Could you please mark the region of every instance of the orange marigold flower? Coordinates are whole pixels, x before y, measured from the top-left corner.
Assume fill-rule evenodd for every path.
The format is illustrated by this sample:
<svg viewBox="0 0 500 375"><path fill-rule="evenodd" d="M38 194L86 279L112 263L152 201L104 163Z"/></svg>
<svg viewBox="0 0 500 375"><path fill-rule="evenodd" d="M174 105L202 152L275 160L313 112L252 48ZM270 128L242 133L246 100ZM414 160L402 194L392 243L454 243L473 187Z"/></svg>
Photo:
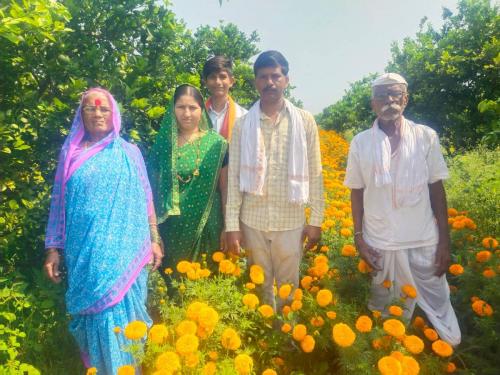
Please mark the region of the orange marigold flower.
<svg viewBox="0 0 500 375"><path fill-rule="evenodd" d="M260 266L255 264L250 267L250 277L253 283L258 284L262 284L264 281L265 277L263 268Z"/></svg>
<svg viewBox="0 0 500 375"><path fill-rule="evenodd" d="M484 269L482 275L487 278L492 278L496 276L496 274L494 270L492 268L488 267Z"/></svg>
<svg viewBox="0 0 500 375"><path fill-rule="evenodd" d="M434 329L430 328L425 328L423 332L426 338L431 341L436 341L439 337L437 333Z"/></svg>
<svg viewBox="0 0 500 375"><path fill-rule="evenodd" d="M316 316L310 319L310 321L311 325L315 327L319 327L323 326L325 322L323 318L320 316Z"/></svg>
<svg viewBox="0 0 500 375"><path fill-rule="evenodd" d="M322 247L321 245L320 251L324 253L327 253L329 251L329 247L327 245L323 245Z"/></svg>
<svg viewBox="0 0 500 375"><path fill-rule="evenodd" d="M362 273L367 273L372 271L371 267L362 259L361 259L358 264L358 271Z"/></svg>
<svg viewBox="0 0 500 375"><path fill-rule="evenodd" d="M400 361L400 362L402 366L402 373L406 375L418 375L420 371L420 367L418 363L413 357L409 356L403 356L403 357Z"/></svg>
<svg viewBox="0 0 500 375"><path fill-rule="evenodd" d="M231 260L227 259L224 259L220 261L219 266L219 272L226 274L231 274L235 271L236 267L236 266Z"/></svg>
<svg viewBox="0 0 500 375"><path fill-rule="evenodd" d="M341 255L343 256L350 257L354 257L356 254L356 248L353 246L349 244L345 245L344 245L341 250Z"/></svg>
<svg viewBox="0 0 500 375"><path fill-rule="evenodd" d="M326 314L327 317L332 320L336 318L337 315L335 311L327 311Z"/></svg>
<svg viewBox="0 0 500 375"><path fill-rule="evenodd" d="M126 365L119 367L117 371L117 375L135 375L135 370L134 366L130 365Z"/></svg>
<svg viewBox="0 0 500 375"><path fill-rule="evenodd" d="M155 344L163 344L166 340L168 337L168 328L163 324L156 324L151 327L151 328L148 334L149 340L150 341Z"/></svg>
<svg viewBox="0 0 500 375"><path fill-rule="evenodd" d="M423 329L425 326L425 322L423 318L419 316L416 316L413 322L413 327L416 329Z"/></svg>
<svg viewBox="0 0 500 375"><path fill-rule="evenodd" d="M448 208L448 216L453 217L458 215L458 211L456 209L452 208Z"/></svg>
<svg viewBox="0 0 500 375"><path fill-rule="evenodd" d="M321 255L316 256L313 261L313 264L316 266L320 264L328 264L328 258L324 255L321 254Z"/></svg>
<svg viewBox="0 0 500 375"><path fill-rule="evenodd" d="M459 264L451 264L449 268L449 272L453 275L457 276L463 274L464 270L464 268Z"/></svg>
<svg viewBox="0 0 500 375"><path fill-rule="evenodd" d="M177 271L181 273L187 273L192 267L190 262L184 260L179 262L178 263L176 267Z"/></svg>
<svg viewBox="0 0 500 375"><path fill-rule="evenodd" d="M405 285L403 285L401 289L403 293L403 294L410 298L416 298L417 296L417 292L414 286L407 284Z"/></svg>
<svg viewBox="0 0 500 375"><path fill-rule="evenodd" d="M340 231L341 236L346 237L350 237L352 233L350 229L346 228L341 228Z"/></svg>
<svg viewBox="0 0 500 375"><path fill-rule="evenodd" d="M424 348L424 342L418 336L414 335L410 335L405 337L403 343L405 347L410 353L414 354L418 354L422 352Z"/></svg>
<svg viewBox="0 0 500 375"><path fill-rule="evenodd" d="M462 220L454 220L452 224L452 228L456 230L460 230L464 228L465 228L465 222Z"/></svg>
<svg viewBox="0 0 500 375"><path fill-rule="evenodd" d="M235 351L236 350L241 346L241 341L240 337L236 331L234 329L230 328L226 328L223 332L221 338L221 343L224 348Z"/></svg>
<svg viewBox="0 0 500 375"><path fill-rule="evenodd" d="M95 367L90 367L92 368L88 368L86 374L87 375L96 375L97 373L97 368Z"/></svg>
<svg viewBox="0 0 500 375"><path fill-rule="evenodd" d="M219 357L217 352L215 351L210 351L208 354L209 358L213 361L216 361L218 358Z"/></svg>
<svg viewBox="0 0 500 375"><path fill-rule="evenodd" d="M288 298L292 290L292 285L290 284L283 284L279 289L279 290L278 294L280 298L284 300Z"/></svg>
<svg viewBox="0 0 500 375"><path fill-rule="evenodd" d="M399 306L395 305L391 305L388 309L388 310L391 315L399 317L403 315L403 309Z"/></svg>
<svg viewBox="0 0 500 375"><path fill-rule="evenodd" d="M275 370L271 369L267 369L263 371L262 374L263 375L277 375L277 372Z"/></svg>
<svg viewBox="0 0 500 375"><path fill-rule="evenodd" d="M318 292L316 296L316 300L319 306L324 307L328 305L332 302L333 298L333 295L331 291L327 289L323 289Z"/></svg>
<svg viewBox="0 0 500 375"><path fill-rule="evenodd" d="M264 304L258 308L259 313L265 318L269 318L273 316L274 315L274 311L272 307L270 305Z"/></svg>
<svg viewBox="0 0 500 375"><path fill-rule="evenodd" d="M224 258L225 260L225 255L224 253L220 251L217 251L212 254L212 260L217 263L221 262Z"/></svg>
<svg viewBox="0 0 500 375"><path fill-rule="evenodd" d="M453 353L453 348L446 342L442 340L437 340L432 343L432 350L439 356L444 357L448 357L452 355Z"/></svg>
<svg viewBox="0 0 500 375"><path fill-rule="evenodd" d="M291 311L291 307L288 305L284 305L282 309L282 312L285 317L289 316L288 315Z"/></svg>
<svg viewBox="0 0 500 375"><path fill-rule="evenodd" d="M348 347L352 345L356 339L356 335L352 329L348 325L344 323L338 323L333 326L332 332L332 338L336 344L342 347Z"/></svg>
<svg viewBox="0 0 500 375"><path fill-rule="evenodd" d="M402 367L400 362L395 358L391 356L385 356L378 360L377 366L379 370L382 375L401 375L402 373Z"/></svg>
<svg viewBox="0 0 500 375"><path fill-rule="evenodd" d="M306 335L300 343L301 349L306 353L310 353L314 350L315 346L315 342L314 338L310 335Z"/></svg>
<svg viewBox="0 0 500 375"><path fill-rule="evenodd" d="M142 338L146 335L147 331L147 326L145 322L136 320L129 323L126 327L124 331L124 333L125 337L131 340L138 340Z"/></svg>
<svg viewBox="0 0 500 375"><path fill-rule="evenodd" d="M394 337L402 337L405 333L405 328L404 324L400 321L396 319L387 319L383 324L383 328L385 332Z"/></svg>
<svg viewBox="0 0 500 375"><path fill-rule="evenodd" d="M198 321L199 314L202 308L207 307L208 307L208 305L202 302L196 301L188 305L186 312L186 317L191 320L196 321Z"/></svg>
<svg viewBox="0 0 500 375"><path fill-rule="evenodd" d="M360 315L356 321L355 326L358 331L364 333L370 332L372 328L373 323L371 319L371 318L366 315Z"/></svg>
<svg viewBox="0 0 500 375"><path fill-rule="evenodd" d="M300 342L301 341L302 341L307 334L307 329L305 325L301 324L298 324L294 326L292 334L293 339Z"/></svg>
<svg viewBox="0 0 500 375"><path fill-rule="evenodd" d="M376 319L380 318L382 314L381 315L381 311L375 310L373 310L372 313L373 317Z"/></svg>
<svg viewBox="0 0 500 375"><path fill-rule="evenodd" d="M456 365L452 362L448 362L445 366L446 367L444 369L446 373L454 373L456 370Z"/></svg>
<svg viewBox="0 0 500 375"><path fill-rule="evenodd" d="M382 284L384 288L388 289L391 288L392 284L392 281L387 279L388 280L384 280L383 284Z"/></svg>
<svg viewBox="0 0 500 375"><path fill-rule="evenodd" d="M301 282L300 283L303 289L309 289L313 280L311 276L304 276L301 280Z"/></svg>
<svg viewBox="0 0 500 375"><path fill-rule="evenodd" d="M248 307L248 308L253 310L254 309L259 305L259 301L258 297L254 294L252 293L248 293L250 294L245 294L243 297L243 304Z"/></svg>
<svg viewBox="0 0 500 375"><path fill-rule="evenodd" d="M401 362L404 357L404 356L401 352L397 351L392 351L394 352L391 352L390 356L396 359Z"/></svg>
<svg viewBox="0 0 500 375"><path fill-rule="evenodd" d="M249 290L252 290L256 288L254 287L256 287L254 283L250 282L248 282L245 284L245 288Z"/></svg>
<svg viewBox="0 0 500 375"><path fill-rule="evenodd" d="M292 328L290 324L286 323L284 323L281 328L281 331L284 333L288 333L290 332Z"/></svg>
<svg viewBox="0 0 500 375"><path fill-rule="evenodd" d="M296 300L302 300L303 296L303 292L302 289L298 288L294 291L293 299Z"/></svg>
<svg viewBox="0 0 500 375"><path fill-rule="evenodd" d="M472 308L475 313L479 316L483 317L486 316L490 316L493 314L493 310L491 306L489 304L482 300L477 300L472 303Z"/></svg>
<svg viewBox="0 0 500 375"><path fill-rule="evenodd" d="M291 309L293 311L297 311L301 309L303 305L301 300L295 300L293 302L292 300Z"/></svg>
<svg viewBox="0 0 500 375"><path fill-rule="evenodd" d="M285 362L284 361L281 357L275 357L273 358L273 362L276 366L281 367L279 366L284 366Z"/></svg>
<svg viewBox="0 0 500 375"><path fill-rule="evenodd" d="M482 240L482 246L486 249L494 250L495 249L498 247L498 242L495 238L491 237L487 237Z"/></svg>
<svg viewBox="0 0 500 375"><path fill-rule="evenodd" d="M490 259L492 255L490 251L486 250L485 250L478 252L476 255L476 261L480 263L482 263L486 262Z"/></svg>

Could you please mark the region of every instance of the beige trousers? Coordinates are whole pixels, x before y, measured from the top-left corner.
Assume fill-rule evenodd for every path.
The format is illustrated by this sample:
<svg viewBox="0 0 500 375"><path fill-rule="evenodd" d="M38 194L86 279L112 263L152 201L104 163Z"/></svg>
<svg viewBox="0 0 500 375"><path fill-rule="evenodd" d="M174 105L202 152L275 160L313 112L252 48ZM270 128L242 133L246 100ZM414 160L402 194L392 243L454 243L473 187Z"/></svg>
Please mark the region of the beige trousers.
<svg viewBox="0 0 500 375"><path fill-rule="evenodd" d="M302 226L296 229L283 231L272 231L268 232L257 230L241 223L241 228L243 236L243 245L247 254L249 266L256 264L263 268L265 275L265 281L259 288L261 296L262 302L275 307L274 283L275 279L278 288L283 284L289 283L293 285L293 290L299 285L299 268L303 252L303 248L301 240L303 230ZM280 310L284 301L279 300L277 306Z"/></svg>

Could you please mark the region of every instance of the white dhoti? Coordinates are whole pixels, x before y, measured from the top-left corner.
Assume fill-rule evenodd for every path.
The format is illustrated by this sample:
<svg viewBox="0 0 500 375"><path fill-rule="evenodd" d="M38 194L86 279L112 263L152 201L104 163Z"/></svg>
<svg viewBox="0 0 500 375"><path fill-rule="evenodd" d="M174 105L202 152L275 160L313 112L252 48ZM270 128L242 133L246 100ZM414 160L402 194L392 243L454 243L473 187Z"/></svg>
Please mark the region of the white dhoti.
<svg viewBox="0 0 500 375"><path fill-rule="evenodd" d="M387 307L391 300L403 297L402 286L407 284L415 287L418 295L415 299L407 298L404 316L410 320L416 304L423 310L441 338L453 346L459 345L461 338L461 333L455 313L451 304L449 287L445 274L438 278L435 274L436 268L435 261L436 245L424 247L399 250L377 250L381 256L377 263L381 266L382 271L378 271L372 280L371 295L368 307L372 310L378 310L387 315ZM393 283L390 288L386 288L382 285L385 280L389 280Z"/></svg>

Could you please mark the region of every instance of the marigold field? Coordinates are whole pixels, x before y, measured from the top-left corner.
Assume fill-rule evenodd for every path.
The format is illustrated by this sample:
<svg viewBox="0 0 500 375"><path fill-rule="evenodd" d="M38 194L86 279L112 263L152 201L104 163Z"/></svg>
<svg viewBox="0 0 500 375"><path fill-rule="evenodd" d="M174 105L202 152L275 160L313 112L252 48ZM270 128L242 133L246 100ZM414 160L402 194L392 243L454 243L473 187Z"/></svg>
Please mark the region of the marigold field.
<svg viewBox="0 0 500 375"><path fill-rule="evenodd" d="M247 269L244 259L229 258L221 252L206 256L197 264L182 260L176 268L163 270L171 280L169 291L159 276L153 278L150 305L155 317L155 323L149 330L143 322L132 322L128 327L115 327L115 334L128 337L130 344L125 350L132 351L146 374L334 374L441 374L446 373L495 374L499 346L500 320L498 316L500 257L497 240L493 237L482 237L474 219L454 209L449 209L449 221L453 241L452 260L448 276L452 299L463 334L462 344L455 349L442 340L417 309L411 322L402 319L405 299L418 297L413 285L405 285L400 292L400 300L393 300L389 308L390 316L384 319L379 311L370 311L366 308L369 289L369 267L359 258L353 243L353 225L349 200L349 190L342 185L348 145L343 138L331 131L321 131L326 203L322 243L304 255L300 285L284 285L274 291L285 306L278 311L259 302L258 288L267 276L258 265ZM133 365L120 368L119 375L135 373ZM383 282L385 288L393 288L391 279ZM144 351L139 344L143 340L147 342Z"/></svg>

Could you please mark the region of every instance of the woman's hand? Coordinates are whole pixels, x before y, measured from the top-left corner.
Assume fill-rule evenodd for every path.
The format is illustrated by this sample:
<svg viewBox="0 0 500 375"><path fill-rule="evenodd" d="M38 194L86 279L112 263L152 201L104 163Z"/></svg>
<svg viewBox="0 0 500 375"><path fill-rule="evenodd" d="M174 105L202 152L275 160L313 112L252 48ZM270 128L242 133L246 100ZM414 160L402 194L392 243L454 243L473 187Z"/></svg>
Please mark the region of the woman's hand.
<svg viewBox="0 0 500 375"><path fill-rule="evenodd" d="M164 254L162 247L160 244L154 242L151 244L152 256L152 270L150 271L156 271L160 266L161 265Z"/></svg>
<svg viewBox="0 0 500 375"><path fill-rule="evenodd" d="M47 249L46 258L44 264L44 270L46 274L51 281L55 283L60 283L61 281L60 273L59 269L60 261L60 256L58 250L54 248Z"/></svg>

